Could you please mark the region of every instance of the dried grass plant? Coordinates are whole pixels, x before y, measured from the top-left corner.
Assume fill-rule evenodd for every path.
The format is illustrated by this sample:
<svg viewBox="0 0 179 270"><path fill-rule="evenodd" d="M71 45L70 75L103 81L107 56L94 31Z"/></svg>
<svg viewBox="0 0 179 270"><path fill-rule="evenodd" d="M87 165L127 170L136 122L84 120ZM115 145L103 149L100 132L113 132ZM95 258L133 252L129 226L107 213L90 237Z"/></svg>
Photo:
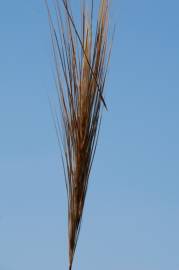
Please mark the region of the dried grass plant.
<svg viewBox="0 0 179 270"><path fill-rule="evenodd" d="M108 66L110 57L111 47L108 42L109 38L108 34L109 22L109 0L100 0L99 10L96 22L94 25L93 0L91 0L91 8L87 9L85 1L81 0L81 28L79 32L71 10L70 3L68 0L55 0L55 11L57 19L56 25L52 20L52 15L47 4L51 33L56 71L56 82L60 111L60 115L56 114L56 127L60 145L65 176L66 187L68 200L68 222L69 270L71 270L76 247L79 235L90 173L96 149L100 127L103 107L107 108L103 95Z"/></svg>

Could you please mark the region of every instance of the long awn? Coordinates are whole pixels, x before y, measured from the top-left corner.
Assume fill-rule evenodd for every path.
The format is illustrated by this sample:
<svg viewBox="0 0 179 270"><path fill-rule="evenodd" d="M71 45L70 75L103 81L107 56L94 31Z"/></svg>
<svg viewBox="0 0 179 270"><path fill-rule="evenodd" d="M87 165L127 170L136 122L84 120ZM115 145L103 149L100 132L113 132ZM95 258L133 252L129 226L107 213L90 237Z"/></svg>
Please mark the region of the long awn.
<svg viewBox="0 0 179 270"><path fill-rule="evenodd" d="M85 1L82 0L81 19L81 29L78 31L71 9L70 4L68 0L55 0L55 8L57 20L57 24L53 24L51 13L47 4L50 26L56 72L56 83L60 110L60 114L56 116L56 127L59 138L65 177L68 202L68 212L69 270L71 270L79 235L90 173L97 145L101 121L103 105L106 109L106 104L103 95L108 66L110 58L111 48L108 41L109 15L109 0L100 0L99 10L94 32L94 7L93 0L91 0L91 7L89 11L86 7Z"/></svg>

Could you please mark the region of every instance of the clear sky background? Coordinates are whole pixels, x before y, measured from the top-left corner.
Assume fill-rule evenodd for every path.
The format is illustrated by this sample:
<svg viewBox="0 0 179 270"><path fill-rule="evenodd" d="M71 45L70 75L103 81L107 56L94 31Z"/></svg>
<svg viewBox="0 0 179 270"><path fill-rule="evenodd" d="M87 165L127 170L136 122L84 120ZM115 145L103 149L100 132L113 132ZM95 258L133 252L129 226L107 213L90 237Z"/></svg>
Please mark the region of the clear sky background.
<svg viewBox="0 0 179 270"><path fill-rule="evenodd" d="M104 113L104 119L95 161L92 172L82 228L73 269L98 270L160 270L179 270L179 76L179 19L178 15L179 5L178 0L113 0L112 13L112 22L117 22L117 29L106 90L109 111ZM43 1L31 0L4 1L0 4L0 208L0 270L63 270L67 269L66 194L58 147L48 102L48 94L53 96L55 89L52 73L53 65L47 18Z"/></svg>

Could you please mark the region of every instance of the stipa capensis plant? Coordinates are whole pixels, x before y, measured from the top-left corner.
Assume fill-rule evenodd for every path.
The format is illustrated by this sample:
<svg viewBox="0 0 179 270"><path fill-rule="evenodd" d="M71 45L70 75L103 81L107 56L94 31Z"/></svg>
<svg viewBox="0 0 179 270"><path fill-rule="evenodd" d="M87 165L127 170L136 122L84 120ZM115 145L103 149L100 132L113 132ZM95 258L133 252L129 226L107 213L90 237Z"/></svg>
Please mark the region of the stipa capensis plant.
<svg viewBox="0 0 179 270"><path fill-rule="evenodd" d="M47 4L50 25L56 71L56 82L60 111L56 115L56 128L61 149L62 160L64 171L68 202L68 237L69 259L69 270L71 270L80 230L88 184L91 169L96 149L100 127L103 107L107 109L103 94L104 90L111 49L108 40L109 14L109 0L100 0L96 24L94 23L93 0L91 0L91 6L90 10L86 8L86 3L82 0L81 19L81 29L78 31L71 9L69 0L55 0L55 8L57 20L57 24L53 23L50 11Z"/></svg>

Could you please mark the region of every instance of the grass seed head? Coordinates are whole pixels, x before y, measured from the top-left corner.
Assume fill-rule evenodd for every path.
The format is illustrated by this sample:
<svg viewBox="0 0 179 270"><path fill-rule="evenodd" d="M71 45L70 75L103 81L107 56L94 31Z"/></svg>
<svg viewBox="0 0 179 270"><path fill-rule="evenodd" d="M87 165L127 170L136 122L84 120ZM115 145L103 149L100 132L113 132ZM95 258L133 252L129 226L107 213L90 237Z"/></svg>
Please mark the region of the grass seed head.
<svg viewBox="0 0 179 270"><path fill-rule="evenodd" d="M61 138L62 156L65 175L68 203L68 228L69 250L69 269L71 269L80 230L83 212L90 172L98 140L99 129L100 129L102 107L106 105L103 96L106 76L110 55L108 36L108 26L109 4L109 0L100 0L100 4L95 29L93 29L94 24L93 7L93 0L91 0L91 10L87 10L83 0L82 2L81 29L79 33L72 14L70 4L68 0L55 0L55 6L57 21L57 25L53 24L49 8L48 10L56 71L57 89L60 108L60 117L57 116L56 126Z"/></svg>

